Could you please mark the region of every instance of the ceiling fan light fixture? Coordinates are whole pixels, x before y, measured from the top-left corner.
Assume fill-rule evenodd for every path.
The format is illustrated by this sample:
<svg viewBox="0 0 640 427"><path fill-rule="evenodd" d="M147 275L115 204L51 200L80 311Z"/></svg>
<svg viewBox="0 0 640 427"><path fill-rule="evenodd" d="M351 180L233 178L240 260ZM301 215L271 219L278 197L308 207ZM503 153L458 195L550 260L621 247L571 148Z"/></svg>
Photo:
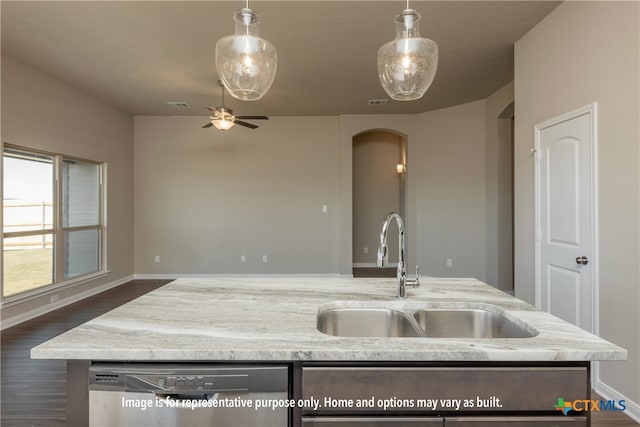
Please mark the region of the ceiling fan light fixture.
<svg viewBox="0 0 640 427"><path fill-rule="evenodd" d="M420 13L413 9L407 8L395 17L396 33L395 40L388 42L379 49L377 57L377 65L380 82L387 93L392 99L400 101L408 101L420 99L430 86L434 79L438 63L438 45L434 41L420 36L418 23L421 17Z"/></svg>
<svg viewBox="0 0 640 427"><path fill-rule="evenodd" d="M210 111L209 121L201 128L209 128L214 126L219 130L227 130L236 125L238 125L252 129L257 129L259 126L253 124L239 119L263 120L268 120L268 116L235 116L230 108L225 107L224 96L225 88L222 81L218 79L218 84L221 88L222 102L222 106L218 107L205 107Z"/></svg>
<svg viewBox="0 0 640 427"><path fill-rule="evenodd" d="M235 117L232 110L227 108L223 106L216 109L217 113L213 116L210 117L212 124L219 130L227 130L231 128L235 125ZM223 90L223 105L224 103L224 88Z"/></svg>
<svg viewBox="0 0 640 427"><path fill-rule="evenodd" d="M215 52L215 59L217 71L220 78L229 92L234 98L247 101L259 100L264 96L271 86L274 80L277 68L277 51L273 44L259 36L259 15L250 8L246 7L236 11L234 15L235 25L235 34L224 37L217 42Z"/></svg>
<svg viewBox="0 0 640 427"><path fill-rule="evenodd" d="M229 129L233 127L235 124L232 120L222 119L218 120L212 120L212 124L219 130L223 130L224 131Z"/></svg>

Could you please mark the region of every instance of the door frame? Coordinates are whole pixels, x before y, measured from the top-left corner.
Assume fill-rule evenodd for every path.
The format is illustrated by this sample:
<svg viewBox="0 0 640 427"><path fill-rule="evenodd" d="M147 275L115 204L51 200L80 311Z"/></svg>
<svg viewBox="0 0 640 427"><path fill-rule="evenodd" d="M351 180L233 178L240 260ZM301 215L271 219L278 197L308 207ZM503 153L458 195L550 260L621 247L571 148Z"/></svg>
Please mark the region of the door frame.
<svg viewBox="0 0 640 427"><path fill-rule="evenodd" d="M541 308L540 293L540 258L541 242L540 187L540 162L541 158L540 147L541 132L550 127L584 115L590 115L591 159L591 189L592 193L591 204L591 222L590 226L592 235L590 251L592 255L590 261L592 266L590 276L592 287L591 303L592 317L588 332L598 335L599 314L598 293L599 295L598 272L599 259L598 252L598 190L597 149L598 145L597 134L597 102L585 106L538 124L534 126L534 144L533 153L535 161L534 176L535 189L534 212L535 221L534 240L535 244L534 257L534 272L535 302L537 309Z"/></svg>

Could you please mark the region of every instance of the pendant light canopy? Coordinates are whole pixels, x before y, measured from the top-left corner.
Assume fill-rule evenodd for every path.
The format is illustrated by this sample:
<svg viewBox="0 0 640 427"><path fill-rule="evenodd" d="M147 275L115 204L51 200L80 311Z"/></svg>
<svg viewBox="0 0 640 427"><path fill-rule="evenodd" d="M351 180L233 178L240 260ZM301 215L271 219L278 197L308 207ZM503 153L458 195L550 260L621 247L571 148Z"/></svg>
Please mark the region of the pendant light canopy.
<svg viewBox="0 0 640 427"><path fill-rule="evenodd" d="M234 16L235 24L235 34L224 37L217 42L216 46L215 57L217 72L228 91L234 98L247 101L259 100L268 91L274 80L277 67L277 53L273 44L258 36L259 18L258 14L251 9L245 7L235 12Z"/></svg>
<svg viewBox="0 0 640 427"><path fill-rule="evenodd" d="M438 45L430 39L420 37L418 22L422 16L416 10L407 8L395 17L396 33L395 40L388 42L379 49L377 58L379 79L384 89L392 99L400 101L409 101L421 98L432 83L437 69L438 61Z"/></svg>

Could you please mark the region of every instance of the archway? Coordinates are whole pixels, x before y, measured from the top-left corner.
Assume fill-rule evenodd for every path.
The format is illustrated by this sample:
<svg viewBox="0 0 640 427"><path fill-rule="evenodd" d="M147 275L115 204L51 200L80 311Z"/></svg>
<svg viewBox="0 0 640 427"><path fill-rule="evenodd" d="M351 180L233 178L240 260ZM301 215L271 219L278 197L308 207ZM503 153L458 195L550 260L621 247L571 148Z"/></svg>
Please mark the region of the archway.
<svg viewBox="0 0 640 427"><path fill-rule="evenodd" d="M398 250L397 243L397 231L395 227L390 230L388 236L390 269L380 269L376 268L376 255L382 222L387 214L392 211L398 212L404 219L406 211L406 136L390 130L370 130L353 136L352 176L353 180L352 196L353 208L352 225L353 271L354 277L369 277L394 276Z"/></svg>

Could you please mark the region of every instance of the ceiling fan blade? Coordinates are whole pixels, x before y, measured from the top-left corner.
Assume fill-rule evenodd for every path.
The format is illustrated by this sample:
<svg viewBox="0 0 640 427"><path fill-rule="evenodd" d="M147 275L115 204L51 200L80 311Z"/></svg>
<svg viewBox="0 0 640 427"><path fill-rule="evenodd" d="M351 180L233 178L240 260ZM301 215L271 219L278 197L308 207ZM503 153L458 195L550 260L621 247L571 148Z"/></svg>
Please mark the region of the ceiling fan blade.
<svg viewBox="0 0 640 427"><path fill-rule="evenodd" d="M270 119L266 116L236 116L237 119L243 119L260 120L266 120Z"/></svg>
<svg viewBox="0 0 640 427"><path fill-rule="evenodd" d="M259 127L258 126L253 124L238 120L235 120L234 122L235 124L247 127L251 129L255 129Z"/></svg>
<svg viewBox="0 0 640 427"><path fill-rule="evenodd" d="M214 123L210 122L201 127L204 128L208 128L214 125L212 124Z"/></svg>

